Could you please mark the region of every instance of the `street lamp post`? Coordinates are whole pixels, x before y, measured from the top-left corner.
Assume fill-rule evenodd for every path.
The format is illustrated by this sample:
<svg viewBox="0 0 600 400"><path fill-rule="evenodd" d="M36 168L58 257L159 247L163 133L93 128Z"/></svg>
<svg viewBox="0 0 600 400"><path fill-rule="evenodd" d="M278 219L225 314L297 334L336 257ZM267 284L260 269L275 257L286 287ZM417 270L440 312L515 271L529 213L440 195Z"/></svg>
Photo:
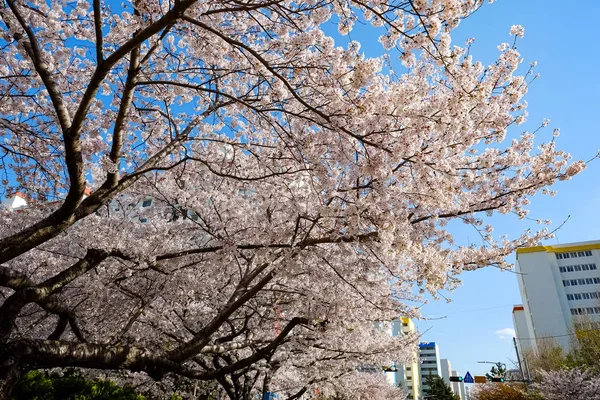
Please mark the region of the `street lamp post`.
<svg viewBox="0 0 600 400"><path fill-rule="evenodd" d="M478 361L478 363L484 363L497 365L500 364L504 366L505 372L507 368L507 367L505 363L501 362L497 362L483 361Z"/></svg>

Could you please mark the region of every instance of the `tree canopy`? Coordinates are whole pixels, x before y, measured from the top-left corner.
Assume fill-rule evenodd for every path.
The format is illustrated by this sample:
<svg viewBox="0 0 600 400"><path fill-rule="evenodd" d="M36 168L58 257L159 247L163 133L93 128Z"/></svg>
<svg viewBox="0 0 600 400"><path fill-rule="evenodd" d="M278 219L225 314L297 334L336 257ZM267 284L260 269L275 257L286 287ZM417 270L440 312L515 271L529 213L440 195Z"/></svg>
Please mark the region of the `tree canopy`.
<svg viewBox="0 0 600 400"><path fill-rule="evenodd" d="M381 327L402 315L416 317L424 294L457 287L459 273L488 266L509 267L503 258L519 247L534 244L551 233L544 226L513 237L495 237L486 217L496 214L526 218L531 195L555 193L548 186L578 174L586 165L557 149L554 137L539 141L532 132L508 133L527 118L525 95L535 75L533 66L518 72L522 59L517 47L525 29L513 25L495 61L486 66L471 55L472 42L452 44L452 29L482 6L483 0L346 1L236 0L111 1L99 0L3 0L0 5L2 55L0 63L0 159L4 198L23 198L28 206L0 211L0 389L6 394L20 375L32 369L69 367L131 373L128 379L166 381L177 377L218 382L230 398L249 398L271 391L294 398L345 388L353 396L370 381L382 382L383 372L356 374L360 366L382 366L409 358L416 336L390 337ZM379 36L381 57L365 57L360 43L345 37L358 22ZM456 244L448 223L455 220L472 226L483 238L480 244ZM397 392L381 390L382 398L397 396Z"/></svg>

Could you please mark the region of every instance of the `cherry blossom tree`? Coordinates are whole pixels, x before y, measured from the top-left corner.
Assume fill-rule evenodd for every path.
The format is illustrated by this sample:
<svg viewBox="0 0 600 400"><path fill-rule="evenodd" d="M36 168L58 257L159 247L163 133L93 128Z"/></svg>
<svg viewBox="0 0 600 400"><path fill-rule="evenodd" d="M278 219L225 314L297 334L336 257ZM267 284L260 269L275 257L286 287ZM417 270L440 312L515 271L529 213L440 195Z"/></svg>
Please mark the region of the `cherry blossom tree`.
<svg viewBox="0 0 600 400"><path fill-rule="evenodd" d="M297 398L337 382L366 364L381 367L409 356L415 337L391 337L373 323L386 324L400 315L416 316L419 296L456 286L458 273L491 265L507 267L504 257L519 247L533 244L549 234L547 230L527 231L515 238L494 238L484 218L495 213L527 217L530 196L548 189L557 179L569 179L586 166L555 147L554 139L535 148L533 134L527 131L507 142L507 129L525 121L527 103L522 99L535 76L532 67L517 75L522 60L516 46L524 28L511 27L512 44L501 44L497 61L485 67L470 54L471 40L463 47L451 44L451 30L483 4L480 0L421 0L361 1L217 0L126 1L4 0L0 3L2 58L0 65L1 156L5 195L18 191L28 199L27 208L0 211L0 379L5 393L22 372L37 368L71 367L124 372L160 380L176 376L199 380L217 380L230 398L247 398L257 392L275 391ZM381 57L369 58L360 53L361 43L345 39L357 22L380 34ZM455 245L448 223L459 219L481 232L482 245ZM327 30L337 23L338 33Z"/></svg>
<svg viewBox="0 0 600 400"><path fill-rule="evenodd" d="M317 399L329 399L360 400L372 398L378 399L401 400L406 400L406 393L400 388L391 386L382 374L370 373L354 373L345 375L340 379L334 381L330 381L328 385L317 390Z"/></svg>
<svg viewBox="0 0 600 400"><path fill-rule="evenodd" d="M578 368L569 370L551 371L552 372L541 371L541 382L536 385L542 396L548 400L570 399L575 400L595 400L600 399L600 380L596 377Z"/></svg>

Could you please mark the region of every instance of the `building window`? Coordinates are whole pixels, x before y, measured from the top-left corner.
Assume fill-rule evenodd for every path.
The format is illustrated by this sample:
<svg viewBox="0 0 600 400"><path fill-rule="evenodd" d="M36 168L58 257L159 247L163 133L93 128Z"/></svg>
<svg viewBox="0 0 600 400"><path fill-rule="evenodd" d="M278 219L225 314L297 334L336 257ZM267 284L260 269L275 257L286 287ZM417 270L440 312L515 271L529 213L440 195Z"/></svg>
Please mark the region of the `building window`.
<svg viewBox="0 0 600 400"><path fill-rule="evenodd" d="M590 298L590 293L582 293L581 296L582 294L582 299L590 299L591 297Z"/></svg>
<svg viewBox="0 0 600 400"><path fill-rule="evenodd" d="M584 285L586 284L586 280L584 278L580 278L579 280L578 278L578 282L580 285Z"/></svg>
<svg viewBox="0 0 600 400"><path fill-rule="evenodd" d="M591 293L590 294L592 299L598 299L599 297L599 296L598 292L593 292Z"/></svg>
<svg viewBox="0 0 600 400"><path fill-rule="evenodd" d="M570 300L574 300L574 298L572 294L567 294L567 299Z"/></svg>
<svg viewBox="0 0 600 400"><path fill-rule="evenodd" d="M596 264L581 264L579 265L563 266L559 266L559 269L561 273L570 272L575 272L593 270L597 270L597 268Z"/></svg>
<svg viewBox="0 0 600 400"><path fill-rule="evenodd" d="M563 280L563 286L570 286L570 281L568 280Z"/></svg>
<svg viewBox="0 0 600 400"><path fill-rule="evenodd" d="M582 299L582 295L578 293L579 294L574 294L574 299L576 300L580 300Z"/></svg>
<svg viewBox="0 0 600 400"><path fill-rule="evenodd" d="M593 278L593 283L596 284L600 283L600 278Z"/></svg>
<svg viewBox="0 0 600 400"><path fill-rule="evenodd" d="M570 279L571 285L571 286L575 286L578 285L577 281L576 279L572 279L571 281Z"/></svg>
<svg viewBox="0 0 600 400"><path fill-rule="evenodd" d="M581 257L585 257L592 256L592 252L589 250L585 250L587 251L570 252L560 253L555 253L556 260L557 259L565 259Z"/></svg>
<svg viewBox="0 0 600 400"><path fill-rule="evenodd" d="M586 308L587 315L588 314L594 314L594 309L593 307L590 307Z"/></svg>
<svg viewBox="0 0 600 400"><path fill-rule="evenodd" d="M151 206L152 202L152 199L145 199L142 204L142 207L147 207Z"/></svg>

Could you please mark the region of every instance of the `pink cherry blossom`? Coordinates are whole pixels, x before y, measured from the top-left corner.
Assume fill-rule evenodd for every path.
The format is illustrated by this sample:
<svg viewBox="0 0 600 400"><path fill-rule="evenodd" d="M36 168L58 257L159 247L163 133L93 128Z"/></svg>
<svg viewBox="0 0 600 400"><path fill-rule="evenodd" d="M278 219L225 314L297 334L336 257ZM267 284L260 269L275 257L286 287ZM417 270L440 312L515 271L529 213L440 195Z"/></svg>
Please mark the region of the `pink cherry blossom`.
<svg viewBox="0 0 600 400"><path fill-rule="evenodd" d="M524 37L524 27L520 25L512 25L510 31L510 35L514 35L519 37L522 38Z"/></svg>

